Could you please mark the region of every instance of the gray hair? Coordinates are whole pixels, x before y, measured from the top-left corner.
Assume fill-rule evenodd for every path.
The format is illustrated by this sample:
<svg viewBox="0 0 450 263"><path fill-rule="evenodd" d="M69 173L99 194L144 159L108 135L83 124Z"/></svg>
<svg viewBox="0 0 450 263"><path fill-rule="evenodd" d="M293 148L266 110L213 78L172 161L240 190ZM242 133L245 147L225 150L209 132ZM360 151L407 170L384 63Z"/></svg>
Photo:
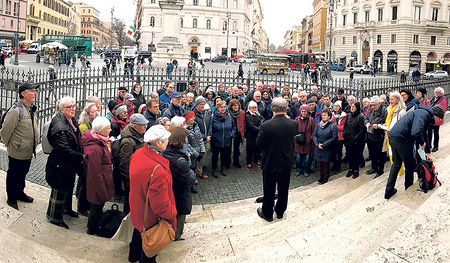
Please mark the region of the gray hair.
<svg viewBox="0 0 450 263"><path fill-rule="evenodd" d="M374 102L378 104L378 103L382 103L384 101L377 95L376 95L372 97L370 101L371 103Z"/></svg>
<svg viewBox="0 0 450 263"><path fill-rule="evenodd" d="M442 97L443 94L444 96L444 89L441 87L439 87L435 89L434 92L439 91Z"/></svg>
<svg viewBox="0 0 450 263"><path fill-rule="evenodd" d="M153 95L157 95L156 96L159 100L159 94L155 91L153 92L151 92L150 97L152 97Z"/></svg>
<svg viewBox="0 0 450 263"><path fill-rule="evenodd" d="M89 103L99 104L97 103L100 102L100 98L99 98L96 96L90 96L88 97L86 102Z"/></svg>
<svg viewBox="0 0 450 263"><path fill-rule="evenodd" d="M179 126L183 126L184 121L185 123L185 119L184 117L177 116L173 117L170 121L170 128L176 127Z"/></svg>
<svg viewBox="0 0 450 263"><path fill-rule="evenodd" d="M362 102L363 100L363 102L366 101L370 102L369 98L365 97L367 98L363 98Z"/></svg>
<svg viewBox="0 0 450 263"><path fill-rule="evenodd" d="M261 92L259 91L255 91L253 95L254 96L258 95L257 94L261 95Z"/></svg>
<svg viewBox="0 0 450 263"><path fill-rule="evenodd" d="M186 97L194 97L194 94L190 92L186 94Z"/></svg>
<svg viewBox="0 0 450 263"><path fill-rule="evenodd" d="M386 96L387 95L383 94L381 96L380 94L380 99L384 100L383 101L383 102L386 101Z"/></svg>
<svg viewBox="0 0 450 263"><path fill-rule="evenodd" d="M92 131L97 134L106 129L111 125L110 121L105 117L98 117L94 119L92 123Z"/></svg>
<svg viewBox="0 0 450 263"><path fill-rule="evenodd" d="M304 90L301 91L298 93L299 97L302 93L303 94L306 96L307 95L306 91L302 91Z"/></svg>
<svg viewBox="0 0 450 263"><path fill-rule="evenodd" d="M349 98L347 99L353 98L353 100L355 100L356 102L356 100L355 96L351 95L347 97Z"/></svg>
<svg viewBox="0 0 450 263"><path fill-rule="evenodd" d="M72 104L76 103L75 99L73 97L67 96L62 98L61 98L59 102L59 109L61 109L71 104Z"/></svg>
<svg viewBox="0 0 450 263"><path fill-rule="evenodd" d="M86 105L80 115L79 120L79 124L84 123L89 123L91 121L89 117L90 110L92 107L96 107L96 104L92 103L90 103Z"/></svg>
<svg viewBox="0 0 450 263"><path fill-rule="evenodd" d="M162 125L164 126L166 122L168 122L169 121L170 123L170 119L166 117L161 117L159 118L155 121L155 125Z"/></svg>
<svg viewBox="0 0 450 263"><path fill-rule="evenodd" d="M272 111L275 113L279 113L286 112L288 106L288 102L285 99L281 98L274 98L272 102Z"/></svg>
<svg viewBox="0 0 450 263"><path fill-rule="evenodd" d="M248 110L250 113L250 107L256 106L257 108L257 104L256 102L252 100L252 102L251 100L248 104L247 112ZM259 115L260 115L259 111L257 109L256 114Z"/></svg>

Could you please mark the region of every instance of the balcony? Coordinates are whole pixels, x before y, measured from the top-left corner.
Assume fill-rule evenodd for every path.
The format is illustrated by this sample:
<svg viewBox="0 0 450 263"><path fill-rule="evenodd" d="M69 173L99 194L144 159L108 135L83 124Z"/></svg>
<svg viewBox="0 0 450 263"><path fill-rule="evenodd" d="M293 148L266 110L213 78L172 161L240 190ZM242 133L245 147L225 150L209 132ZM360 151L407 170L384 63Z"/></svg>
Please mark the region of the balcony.
<svg viewBox="0 0 450 263"><path fill-rule="evenodd" d="M375 27L376 23L373 21L369 21L371 22L361 22L354 24L354 30L364 30L375 29Z"/></svg>
<svg viewBox="0 0 450 263"><path fill-rule="evenodd" d="M448 29L448 24L447 22L439 21L433 21L427 20L426 22L425 20L426 31L429 32L433 32L444 33L442 32Z"/></svg>
<svg viewBox="0 0 450 263"><path fill-rule="evenodd" d="M32 26L38 26L41 21L41 19L39 19L39 17L32 15L27 15L27 23L35 24Z"/></svg>

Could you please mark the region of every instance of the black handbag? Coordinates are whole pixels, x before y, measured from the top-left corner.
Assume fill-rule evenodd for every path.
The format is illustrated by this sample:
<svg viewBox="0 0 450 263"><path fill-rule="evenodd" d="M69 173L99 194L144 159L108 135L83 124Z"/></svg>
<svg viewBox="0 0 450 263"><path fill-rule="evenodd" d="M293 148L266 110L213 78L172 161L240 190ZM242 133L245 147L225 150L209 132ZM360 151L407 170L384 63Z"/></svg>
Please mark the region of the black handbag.
<svg viewBox="0 0 450 263"><path fill-rule="evenodd" d="M310 117L308 115L308 117L305 129L304 131L300 131L299 134L298 133L295 137L295 141L296 139L297 144L304 144L306 141L306 133Z"/></svg>

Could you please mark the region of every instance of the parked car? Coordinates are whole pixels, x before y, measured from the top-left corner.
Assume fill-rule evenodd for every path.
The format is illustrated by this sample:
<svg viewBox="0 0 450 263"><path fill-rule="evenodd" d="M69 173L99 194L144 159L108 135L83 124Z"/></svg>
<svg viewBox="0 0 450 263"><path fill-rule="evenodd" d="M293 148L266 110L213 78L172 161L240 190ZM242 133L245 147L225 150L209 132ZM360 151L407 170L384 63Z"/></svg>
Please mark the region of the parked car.
<svg viewBox="0 0 450 263"><path fill-rule="evenodd" d="M15 49L11 49L10 47L2 47L2 51L3 50L5 51L8 58L13 57L11 56L15 53Z"/></svg>
<svg viewBox="0 0 450 263"><path fill-rule="evenodd" d="M257 61L257 59L256 58L248 57L242 57L238 59L238 62L247 63L256 63Z"/></svg>
<svg viewBox="0 0 450 263"><path fill-rule="evenodd" d="M211 61L211 53L199 53L199 58L197 59L203 59L204 62L209 61Z"/></svg>
<svg viewBox="0 0 450 263"><path fill-rule="evenodd" d="M363 74L365 73L369 74L371 69L370 68L368 65L357 65L353 67L353 71L357 73Z"/></svg>
<svg viewBox="0 0 450 263"><path fill-rule="evenodd" d="M41 45L37 42L31 44L28 50L28 54L36 54L40 52L41 52Z"/></svg>
<svg viewBox="0 0 450 263"><path fill-rule="evenodd" d="M433 78L448 78L448 73L445 71L439 70L435 70L437 71L431 71L424 74L423 77L426 78L432 79Z"/></svg>
<svg viewBox="0 0 450 263"><path fill-rule="evenodd" d="M345 71L345 66L342 64L333 64L335 65L331 65L330 68L331 70L340 71Z"/></svg>
<svg viewBox="0 0 450 263"><path fill-rule="evenodd" d="M240 59L244 57L245 56L239 55L235 55L237 56L234 56L231 60L235 62L238 62L239 60Z"/></svg>
<svg viewBox="0 0 450 263"><path fill-rule="evenodd" d="M134 61L137 56L137 50L133 49L127 49L124 54L123 57L124 61L130 60Z"/></svg>
<svg viewBox="0 0 450 263"><path fill-rule="evenodd" d="M150 51L138 51L138 57L140 58L142 56L146 59L151 58L152 56L152 52Z"/></svg>
<svg viewBox="0 0 450 263"><path fill-rule="evenodd" d="M226 57L228 56L223 55L219 55L217 56L210 61L215 62L224 62L228 59L229 62L229 59Z"/></svg>

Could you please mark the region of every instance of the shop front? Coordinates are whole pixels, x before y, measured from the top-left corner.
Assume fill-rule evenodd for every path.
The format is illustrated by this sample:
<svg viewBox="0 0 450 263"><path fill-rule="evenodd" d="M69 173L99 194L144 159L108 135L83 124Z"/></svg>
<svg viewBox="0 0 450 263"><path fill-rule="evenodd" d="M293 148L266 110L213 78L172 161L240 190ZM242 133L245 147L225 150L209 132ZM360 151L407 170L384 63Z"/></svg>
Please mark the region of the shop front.
<svg viewBox="0 0 450 263"><path fill-rule="evenodd" d="M352 51L351 55L350 66L351 67L352 67L356 66L357 62L357 56L358 56L356 51Z"/></svg>
<svg viewBox="0 0 450 263"><path fill-rule="evenodd" d="M425 72L433 71L437 68L436 67L438 61L437 58L436 53L432 52L429 52L427 55L426 62L425 60L426 66L426 70Z"/></svg>
<svg viewBox="0 0 450 263"><path fill-rule="evenodd" d="M387 69L390 75L391 74L397 74L398 70L397 67L398 59L398 55L396 51L392 50L388 53L387 58Z"/></svg>
<svg viewBox="0 0 450 263"><path fill-rule="evenodd" d="M379 50L378 50L374 52L374 56L372 58L372 63L373 67L379 71L381 71L381 68L383 64L383 53Z"/></svg>
<svg viewBox="0 0 450 263"><path fill-rule="evenodd" d="M421 62L421 56L420 52L416 50L416 51L411 52L409 62L409 70L410 72L416 70L414 69L419 69L420 72Z"/></svg>
<svg viewBox="0 0 450 263"><path fill-rule="evenodd" d="M340 54L340 63L344 65L345 66L347 66L347 57L346 59L347 55L346 53L343 49Z"/></svg>
<svg viewBox="0 0 450 263"><path fill-rule="evenodd" d="M441 61L442 69L443 70L449 73L450 75L450 53L445 53Z"/></svg>

